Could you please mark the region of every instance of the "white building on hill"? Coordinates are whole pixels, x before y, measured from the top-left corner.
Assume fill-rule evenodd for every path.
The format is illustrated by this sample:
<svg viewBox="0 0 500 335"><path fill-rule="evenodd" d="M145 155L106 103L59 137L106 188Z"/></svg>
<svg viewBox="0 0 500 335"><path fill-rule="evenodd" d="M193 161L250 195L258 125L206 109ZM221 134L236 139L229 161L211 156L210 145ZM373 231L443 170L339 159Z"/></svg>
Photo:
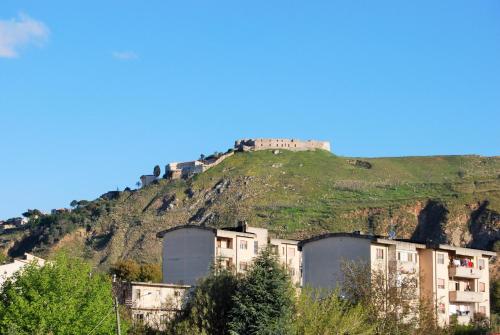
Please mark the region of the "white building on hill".
<svg viewBox="0 0 500 335"><path fill-rule="evenodd" d="M6 280L22 269L27 266L31 263L33 263L39 266L43 266L45 264L45 260L32 255L25 252L23 259L16 259L11 263L0 265L0 288L4 284Z"/></svg>

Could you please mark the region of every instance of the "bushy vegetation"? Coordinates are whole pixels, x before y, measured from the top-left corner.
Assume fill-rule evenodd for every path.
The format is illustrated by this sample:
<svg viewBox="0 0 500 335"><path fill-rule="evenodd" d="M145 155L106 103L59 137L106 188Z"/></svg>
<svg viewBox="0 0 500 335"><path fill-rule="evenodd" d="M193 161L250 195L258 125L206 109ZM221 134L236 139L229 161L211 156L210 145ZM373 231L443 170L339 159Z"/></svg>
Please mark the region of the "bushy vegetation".
<svg viewBox="0 0 500 335"><path fill-rule="evenodd" d="M131 259L127 259L118 262L112 265L110 269L110 274L115 275L119 279L127 281L134 281L151 282L158 283L162 281L162 275L161 268L160 264L138 263Z"/></svg>
<svg viewBox="0 0 500 335"><path fill-rule="evenodd" d="M88 264L76 258L69 258L60 253L53 261L47 262L42 268L32 264L8 280L0 290L0 334L85 334L89 334L93 329L93 334L113 334L115 330L115 322L113 316L113 308L111 282L107 276L94 272Z"/></svg>

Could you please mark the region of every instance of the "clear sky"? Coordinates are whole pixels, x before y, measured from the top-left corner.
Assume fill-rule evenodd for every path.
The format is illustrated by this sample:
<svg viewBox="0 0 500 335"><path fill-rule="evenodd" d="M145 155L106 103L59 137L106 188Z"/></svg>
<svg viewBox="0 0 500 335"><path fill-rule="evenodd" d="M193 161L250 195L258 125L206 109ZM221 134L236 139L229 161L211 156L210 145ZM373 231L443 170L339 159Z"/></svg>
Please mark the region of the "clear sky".
<svg viewBox="0 0 500 335"><path fill-rule="evenodd" d="M72 199L92 199L107 191L134 185L141 174L151 173L154 165L197 158L200 154L224 150L232 146L234 139L245 137L291 137L331 141L334 154L348 156L389 156L459 154L500 155L500 1L453 0L449 1L332 1L164 1L84 1L0 0L0 219L18 215L28 208L47 210L67 206Z"/></svg>

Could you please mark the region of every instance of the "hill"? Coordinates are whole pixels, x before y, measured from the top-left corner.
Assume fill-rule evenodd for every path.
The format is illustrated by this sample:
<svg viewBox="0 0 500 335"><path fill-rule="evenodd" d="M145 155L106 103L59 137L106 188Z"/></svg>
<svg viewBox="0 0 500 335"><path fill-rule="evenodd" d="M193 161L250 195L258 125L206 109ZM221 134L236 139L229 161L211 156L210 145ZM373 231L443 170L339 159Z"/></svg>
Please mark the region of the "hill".
<svg viewBox="0 0 500 335"><path fill-rule="evenodd" d="M4 247L12 257L30 249L43 255L62 248L90 260L103 269L119 259L130 258L145 262L161 262L161 241L156 238L156 233L169 227L188 223L220 227L233 225L245 219L250 225L268 228L276 237L303 238L317 233L360 230L385 235L392 229L398 237L422 241L429 240L492 250L494 242L500 240L500 157L452 156L381 158L358 158L338 157L324 150L297 152L283 150L278 154L268 151L236 153L214 168L187 180L161 180L141 189L107 193L100 198L90 202L80 201L74 210L31 219L29 229L1 235Z"/></svg>

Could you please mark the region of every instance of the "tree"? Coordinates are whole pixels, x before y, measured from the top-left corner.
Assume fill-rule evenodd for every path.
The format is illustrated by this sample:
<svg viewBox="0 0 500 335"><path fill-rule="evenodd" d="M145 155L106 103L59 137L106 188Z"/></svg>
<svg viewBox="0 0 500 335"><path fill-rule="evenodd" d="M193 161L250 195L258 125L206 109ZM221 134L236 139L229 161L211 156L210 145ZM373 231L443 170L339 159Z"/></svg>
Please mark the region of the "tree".
<svg viewBox="0 0 500 335"><path fill-rule="evenodd" d="M0 292L0 334L87 334L95 327L94 334L113 334L115 329L115 322L113 316L113 305L111 283L108 277L102 274L92 272L90 265L76 258L69 258L63 254L59 254L54 261L48 262L42 267L38 267L34 264L28 266L5 283Z"/></svg>
<svg viewBox="0 0 500 335"><path fill-rule="evenodd" d="M495 279L497 280L492 280L491 285L490 293L491 297L491 308L492 312L496 314L500 314L500 279Z"/></svg>
<svg viewBox="0 0 500 335"><path fill-rule="evenodd" d="M135 281L154 282L159 283L162 279L161 266L158 264L151 264L147 263L143 264L140 264L130 259L119 261L112 265L110 269L110 273L116 275L119 279L127 281Z"/></svg>
<svg viewBox="0 0 500 335"><path fill-rule="evenodd" d="M305 288L301 293L297 302L297 309L294 322L294 333L298 335L318 335L355 334L364 335L373 334L375 329L374 325L370 323L368 311L361 304L353 305L346 300L340 298L338 291L327 292Z"/></svg>
<svg viewBox="0 0 500 335"><path fill-rule="evenodd" d="M354 303L359 303L367 308L371 318L371 322L377 325L376 333L383 334L410 334L419 328L419 314L420 302L418 299L418 279L416 274L407 273L401 269L395 269L386 273L381 270L371 269L369 265L362 262L348 261L342 263L342 271L344 276L342 286L342 291L348 299Z"/></svg>
<svg viewBox="0 0 500 335"><path fill-rule="evenodd" d="M246 274L239 282L233 301L234 305L230 312L230 320L229 324L230 334L257 334L261 335L268 334L288 334L291 330L291 326L290 321L293 315L294 291L290 278L285 270L278 262L276 256L272 254L270 249L264 249L256 259Z"/></svg>
<svg viewBox="0 0 500 335"><path fill-rule="evenodd" d="M139 276L139 280L141 281L148 282L150 281L155 283L159 283L162 281L162 277L161 266L158 264L141 264L140 269Z"/></svg>
<svg viewBox="0 0 500 335"><path fill-rule="evenodd" d="M70 206L74 208L78 205L78 201L76 200L72 200L70 204Z"/></svg>
<svg viewBox="0 0 500 335"><path fill-rule="evenodd" d="M35 218L43 216L43 214L40 210L36 209L29 209L21 215L25 216L23 217L30 218Z"/></svg>
<svg viewBox="0 0 500 335"><path fill-rule="evenodd" d="M199 334L222 335L229 334L228 322L229 318L229 312L234 308L233 297L236 291L238 279L233 273L219 267L215 267L208 276L200 280L195 288L191 293L184 308L179 314L167 327L167 334L181 335L188 334Z"/></svg>
<svg viewBox="0 0 500 335"><path fill-rule="evenodd" d="M116 275L119 279L127 281L138 281L140 277L141 270L139 264L132 260L121 260L112 265L110 269L111 274Z"/></svg>
<svg viewBox="0 0 500 335"><path fill-rule="evenodd" d="M154 169L153 173L155 177L159 177L161 173L161 170L159 165L156 165L154 168Z"/></svg>

